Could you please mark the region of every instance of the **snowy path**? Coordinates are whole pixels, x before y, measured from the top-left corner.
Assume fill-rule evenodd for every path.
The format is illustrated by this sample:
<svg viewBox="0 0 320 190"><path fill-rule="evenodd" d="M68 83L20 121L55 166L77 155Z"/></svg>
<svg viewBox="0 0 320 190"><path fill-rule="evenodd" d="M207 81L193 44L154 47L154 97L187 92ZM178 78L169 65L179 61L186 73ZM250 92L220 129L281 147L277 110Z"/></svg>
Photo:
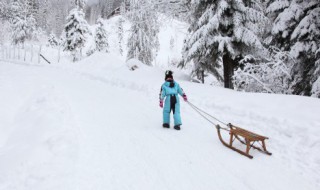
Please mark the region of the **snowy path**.
<svg viewBox="0 0 320 190"><path fill-rule="evenodd" d="M0 189L96 189L199 189L203 190L212 189L228 190L233 189L300 189L316 189L320 182L315 166L319 166L319 150L314 150L319 141L315 134L319 131L320 122L311 114L300 116L305 118L294 120L295 111L287 112L280 109L268 116L264 113L272 112L273 106L260 106L258 101L250 101L252 94L246 95L222 89L207 90L196 84L180 82L189 94L189 99L224 120L251 127L260 126L260 130L254 130L272 137L267 143L274 155L270 157L253 151L254 159L250 160L222 146L218 140L215 129L203 120L185 104L181 105L184 123L182 131L167 130L161 129L161 111L158 107L158 92L162 79L162 73L154 69L144 78L133 81L135 76L120 67L112 68L104 77L101 70L89 71L84 67L76 70L71 67L49 66L33 66L0 62L0 117ZM305 104L314 111L319 113L319 100L311 100L301 97L291 97L301 103L301 109L306 111ZM290 111L294 106L282 96L256 95L270 104L271 100L282 102ZM317 126L319 128L300 128L306 133L300 134L299 120L310 120L305 124ZM282 114L287 114L291 121L287 120ZM308 148L304 149L301 143L305 143ZM226 96L234 102L226 101ZM246 110L243 105L250 106ZM271 127L279 125L283 127Z"/></svg>

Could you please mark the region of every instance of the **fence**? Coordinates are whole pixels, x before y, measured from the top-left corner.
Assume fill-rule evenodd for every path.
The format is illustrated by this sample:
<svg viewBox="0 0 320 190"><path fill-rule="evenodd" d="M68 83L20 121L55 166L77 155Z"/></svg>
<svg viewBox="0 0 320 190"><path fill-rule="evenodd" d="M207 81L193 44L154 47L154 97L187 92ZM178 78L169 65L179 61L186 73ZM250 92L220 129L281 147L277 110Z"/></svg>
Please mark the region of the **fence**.
<svg viewBox="0 0 320 190"><path fill-rule="evenodd" d="M0 45L0 59L4 61L17 60L25 62L34 63L35 63L39 64L43 62L49 64L53 62L57 62L58 63L60 62L61 48L59 47L55 48L49 47L42 45L32 45L26 44L22 46L18 45Z"/></svg>

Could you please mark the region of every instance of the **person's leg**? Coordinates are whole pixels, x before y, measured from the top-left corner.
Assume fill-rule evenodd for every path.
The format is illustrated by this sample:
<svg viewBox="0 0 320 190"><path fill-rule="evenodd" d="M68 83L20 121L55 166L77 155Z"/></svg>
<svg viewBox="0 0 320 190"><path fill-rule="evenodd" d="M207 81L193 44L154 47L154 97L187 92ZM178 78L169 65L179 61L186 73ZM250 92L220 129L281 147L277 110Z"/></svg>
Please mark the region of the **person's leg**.
<svg viewBox="0 0 320 190"><path fill-rule="evenodd" d="M170 125L170 99L168 96L165 101L165 104L163 110L163 127L164 127L168 128Z"/></svg>
<svg viewBox="0 0 320 190"><path fill-rule="evenodd" d="M175 129L179 130L180 129L180 125L182 125L182 123L180 113L180 104L178 101L175 106L175 112L173 116L174 116L174 123Z"/></svg>

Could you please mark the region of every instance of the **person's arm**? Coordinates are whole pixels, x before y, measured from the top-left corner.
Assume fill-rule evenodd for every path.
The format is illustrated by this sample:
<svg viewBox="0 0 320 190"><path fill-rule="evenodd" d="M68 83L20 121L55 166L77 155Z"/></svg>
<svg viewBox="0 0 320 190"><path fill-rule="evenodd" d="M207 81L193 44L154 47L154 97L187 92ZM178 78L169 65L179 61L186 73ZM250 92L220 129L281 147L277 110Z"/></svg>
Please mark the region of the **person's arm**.
<svg viewBox="0 0 320 190"><path fill-rule="evenodd" d="M164 91L163 87L162 85L160 90L159 97L159 105L162 109L163 107L163 100L165 96L165 89Z"/></svg>
<svg viewBox="0 0 320 190"><path fill-rule="evenodd" d="M166 94L165 87L164 89L162 84L159 97L161 101L162 100L165 98Z"/></svg>
<svg viewBox="0 0 320 190"><path fill-rule="evenodd" d="M177 84L178 86L178 94L179 94L183 97L184 101L187 101L187 97L185 93L182 88L181 88L179 84Z"/></svg>

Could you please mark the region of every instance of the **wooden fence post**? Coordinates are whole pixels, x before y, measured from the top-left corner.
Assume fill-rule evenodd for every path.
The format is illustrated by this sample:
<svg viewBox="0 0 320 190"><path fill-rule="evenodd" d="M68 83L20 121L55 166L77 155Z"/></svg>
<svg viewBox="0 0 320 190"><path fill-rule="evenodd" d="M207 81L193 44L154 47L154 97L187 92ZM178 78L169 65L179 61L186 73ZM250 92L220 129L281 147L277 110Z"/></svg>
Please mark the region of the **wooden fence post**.
<svg viewBox="0 0 320 190"><path fill-rule="evenodd" d="M60 54L61 46L59 44L58 53L58 64L60 61Z"/></svg>
<svg viewBox="0 0 320 190"><path fill-rule="evenodd" d="M38 64L40 64L40 57L42 46L41 44L40 46L38 56Z"/></svg>
<svg viewBox="0 0 320 190"><path fill-rule="evenodd" d="M9 46L9 59L11 59L11 46Z"/></svg>
<svg viewBox="0 0 320 190"><path fill-rule="evenodd" d="M31 63L33 60L33 45L31 45Z"/></svg>
<svg viewBox="0 0 320 190"><path fill-rule="evenodd" d="M26 61L26 53L27 49L25 45L24 50L24 61Z"/></svg>
<svg viewBox="0 0 320 190"><path fill-rule="evenodd" d="M16 55L16 48L14 44L13 49L13 59L15 59Z"/></svg>
<svg viewBox="0 0 320 190"><path fill-rule="evenodd" d="M18 46L18 60L20 60L20 46Z"/></svg>

